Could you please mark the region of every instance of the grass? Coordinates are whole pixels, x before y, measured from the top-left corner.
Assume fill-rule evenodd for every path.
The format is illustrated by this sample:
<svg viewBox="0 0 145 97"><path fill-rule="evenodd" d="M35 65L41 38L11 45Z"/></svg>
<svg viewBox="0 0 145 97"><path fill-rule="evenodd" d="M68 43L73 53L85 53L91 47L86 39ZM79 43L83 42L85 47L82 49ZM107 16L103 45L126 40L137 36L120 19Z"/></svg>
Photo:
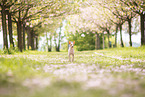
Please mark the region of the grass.
<svg viewBox="0 0 145 97"><path fill-rule="evenodd" d="M11 55L1 55L0 60L0 97L145 97L144 89L145 91L145 50L144 46L139 48L116 48L101 50L75 52L75 61L72 63L68 61L67 52L48 52L28 51L21 53L15 53ZM122 59L115 57L121 57ZM133 60L135 61L130 61Z"/></svg>
<svg viewBox="0 0 145 97"><path fill-rule="evenodd" d="M131 49L130 47L122 48L114 49L116 48L112 49L107 49L99 52L109 56L120 56L124 58L132 58L144 60L145 56L145 46L142 47L134 48L132 47Z"/></svg>

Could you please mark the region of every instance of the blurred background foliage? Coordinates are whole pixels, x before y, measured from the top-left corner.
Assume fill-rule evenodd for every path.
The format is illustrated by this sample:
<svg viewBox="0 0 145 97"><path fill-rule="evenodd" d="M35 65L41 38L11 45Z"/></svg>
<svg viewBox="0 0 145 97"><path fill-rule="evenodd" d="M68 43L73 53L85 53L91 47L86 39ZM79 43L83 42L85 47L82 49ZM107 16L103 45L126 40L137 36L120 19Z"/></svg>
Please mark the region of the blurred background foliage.
<svg viewBox="0 0 145 97"><path fill-rule="evenodd" d="M76 50L86 50L101 49L113 47L122 47L127 46L134 47L143 46L145 43L144 21L145 15L145 4L144 0L102 0L60 0L62 1L56 0L0 0L0 9L1 11L0 16L1 20L0 22L1 28L1 32L0 48L9 53L14 52L11 50L23 52L25 50L31 50L54 51L62 51L68 48L68 41L76 41ZM136 40L136 36L138 37Z"/></svg>

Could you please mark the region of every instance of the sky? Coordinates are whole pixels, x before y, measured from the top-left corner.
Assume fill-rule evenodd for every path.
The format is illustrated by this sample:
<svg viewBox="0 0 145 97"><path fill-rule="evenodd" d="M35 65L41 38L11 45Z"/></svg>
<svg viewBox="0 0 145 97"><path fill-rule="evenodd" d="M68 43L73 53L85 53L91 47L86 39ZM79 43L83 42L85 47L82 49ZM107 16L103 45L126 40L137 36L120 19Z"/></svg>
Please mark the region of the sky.
<svg viewBox="0 0 145 97"><path fill-rule="evenodd" d="M140 46L141 42L141 34L139 33L135 35L132 35L132 42L135 43L138 43ZM123 38L123 42L128 44L129 46L129 34L124 32L122 34ZM117 40L120 44L120 33L118 33L117 36ZM134 45L133 43L133 47L134 47Z"/></svg>

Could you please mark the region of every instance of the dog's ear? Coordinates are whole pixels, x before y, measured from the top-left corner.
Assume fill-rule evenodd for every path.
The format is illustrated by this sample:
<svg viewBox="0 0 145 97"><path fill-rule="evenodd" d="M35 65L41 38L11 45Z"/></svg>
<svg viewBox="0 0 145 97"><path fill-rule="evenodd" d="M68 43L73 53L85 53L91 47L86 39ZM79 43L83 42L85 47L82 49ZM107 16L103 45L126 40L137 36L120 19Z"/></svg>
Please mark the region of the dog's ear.
<svg viewBox="0 0 145 97"><path fill-rule="evenodd" d="M70 40L69 43L70 44L71 44Z"/></svg>
<svg viewBox="0 0 145 97"><path fill-rule="evenodd" d="M73 44L75 44L75 41L73 41Z"/></svg>

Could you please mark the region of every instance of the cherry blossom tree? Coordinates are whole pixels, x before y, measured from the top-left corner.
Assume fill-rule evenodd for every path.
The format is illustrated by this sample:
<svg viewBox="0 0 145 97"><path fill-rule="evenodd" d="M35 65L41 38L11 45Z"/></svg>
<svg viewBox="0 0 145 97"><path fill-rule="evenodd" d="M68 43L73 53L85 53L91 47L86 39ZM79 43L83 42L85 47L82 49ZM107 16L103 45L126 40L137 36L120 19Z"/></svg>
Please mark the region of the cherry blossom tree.
<svg viewBox="0 0 145 97"><path fill-rule="evenodd" d="M141 45L145 45L145 29L144 25L145 25L144 23L145 19L145 1L143 0L119 0L126 5L131 11L139 15L140 16L140 20L141 34Z"/></svg>

